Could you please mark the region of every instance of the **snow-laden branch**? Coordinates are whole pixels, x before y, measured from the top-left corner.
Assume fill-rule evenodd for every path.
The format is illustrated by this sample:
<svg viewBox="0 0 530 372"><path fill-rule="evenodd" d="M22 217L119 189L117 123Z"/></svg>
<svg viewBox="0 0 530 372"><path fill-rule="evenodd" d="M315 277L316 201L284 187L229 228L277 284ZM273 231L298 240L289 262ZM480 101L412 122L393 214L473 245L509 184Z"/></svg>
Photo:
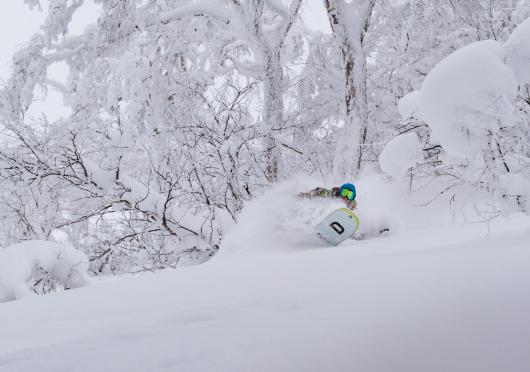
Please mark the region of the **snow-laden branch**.
<svg viewBox="0 0 530 372"><path fill-rule="evenodd" d="M230 30L233 34L237 34L242 31L238 24L242 22L237 12L232 11L229 7L220 5L210 1L196 1L198 2L189 3L161 14L153 15L147 15L145 21L152 23L159 22L165 24L181 19L182 17L193 16L206 16L220 24L221 28Z"/></svg>

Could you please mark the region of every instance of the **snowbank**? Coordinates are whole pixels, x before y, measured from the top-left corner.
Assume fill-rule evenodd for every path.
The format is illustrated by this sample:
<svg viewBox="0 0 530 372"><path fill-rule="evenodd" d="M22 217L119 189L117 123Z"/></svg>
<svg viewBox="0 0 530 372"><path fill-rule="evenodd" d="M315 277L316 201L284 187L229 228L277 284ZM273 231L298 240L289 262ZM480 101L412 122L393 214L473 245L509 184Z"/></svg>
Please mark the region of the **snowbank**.
<svg viewBox="0 0 530 372"><path fill-rule="evenodd" d="M405 133L389 141L383 150L379 158L379 162L381 170L397 179L405 175L409 169L413 167L423 160L422 147L415 133Z"/></svg>
<svg viewBox="0 0 530 372"><path fill-rule="evenodd" d="M530 282L529 217L511 220L498 220L490 225L469 224L466 228L434 229L410 232L385 238L350 242L333 248L293 251L289 254L230 257L229 261L215 257L206 264L90 286L82 290L64 292L54 296L34 297L0 306L0 372L55 372L59 371L94 372L230 371L319 372L471 372L527 371L530 364L528 341L530 337Z"/></svg>
<svg viewBox="0 0 530 372"><path fill-rule="evenodd" d="M12 245L0 251L0 302L10 301L31 293L29 287L34 276L38 270L43 270L53 279L66 288L73 288L85 285L88 281L88 258L81 251L59 244L46 241L29 241Z"/></svg>

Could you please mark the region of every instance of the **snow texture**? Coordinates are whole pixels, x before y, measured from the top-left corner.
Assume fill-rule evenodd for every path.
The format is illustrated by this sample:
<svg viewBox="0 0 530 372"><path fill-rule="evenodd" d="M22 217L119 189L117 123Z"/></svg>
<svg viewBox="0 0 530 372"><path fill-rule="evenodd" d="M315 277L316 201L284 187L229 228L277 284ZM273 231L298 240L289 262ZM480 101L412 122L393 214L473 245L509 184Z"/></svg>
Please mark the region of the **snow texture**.
<svg viewBox="0 0 530 372"><path fill-rule="evenodd" d="M530 363L528 351L530 302L528 296L530 289L530 255L526 243L530 237L528 217L518 216L508 220L501 219L489 225L470 224L462 228L433 228L411 231L380 239L347 242L336 248L291 245L289 252L270 251L268 255L219 255L206 264L95 285L46 297L33 297L0 306L0 372L35 372L77 371L81 372L244 371L316 371L411 372L525 371ZM266 252L271 241L256 241L255 251Z"/></svg>
<svg viewBox="0 0 530 372"><path fill-rule="evenodd" d="M385 147L379 158L380 169L387 174L391 175L395 178L401 177L407 174L409 169L414 167L419 162L423 159L421 143L415 133L406 133L392 139Z"/></svg>
<svg viewBox="0 0 530 372"><path fill-rule="evenodd" d="M328 186L326 185L316 185L305 178L280 184L263 195L247 203L239 217L237 227L224 238L219 254L223 255L234 251L243 253L259 254L260 250L270 251L287 250L302 246L318 246L320 242L315 234L315 227L325 216L337 209L346 206L339 200L321 198L309 199L301 199L297 197L298 193L308 191L318 186Z"/></svg>
<svg viewBox="0 0 530 372"><path fill-rule="evenodd" d="M12 245L0 251L0 302L14 300L31 293L28 286L37 270L43 270L66 288L74 288L83 286L88 283L88 259L85 254L75 249L59 244L46 241L29 241Z"/></svg>
<svg viewBox="0 0 530 372"><path fill-rule="evenodd" d="M530 17L516 27L503 47L506 55L506 63L512 70L517 78L519 85L523 85L530 82Z"/></svg>
<svg viewBox="0 0 530 372"><path fill-rule="evenodd" d="M434 67L425 79L422 85L419 99L421 112L420 117L427 122L432 130L433 137L438 140L446 151L453 155L470 159L476 156L484 145L484 139L489 130L495 131L501 124L507 124L514 114L514 101L517 94L517 83L513 72L503 62L504 53L501 45L494 41L487 40L474 43L458 50L447 57Z"/></svg>

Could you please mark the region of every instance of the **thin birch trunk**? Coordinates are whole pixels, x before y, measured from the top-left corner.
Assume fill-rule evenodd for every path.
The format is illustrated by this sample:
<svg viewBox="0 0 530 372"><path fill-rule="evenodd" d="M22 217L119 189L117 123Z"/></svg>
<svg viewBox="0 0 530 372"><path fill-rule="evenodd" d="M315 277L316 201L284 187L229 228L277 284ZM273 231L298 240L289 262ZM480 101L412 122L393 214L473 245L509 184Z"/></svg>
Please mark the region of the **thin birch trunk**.
<svg viewBox="0 0 530 372"><path fill-rule="evenodd" d="M328 16L332 30L340 45L344 71L345 89L345 122L342 134L337 144L333 168L335 178L354 177L358 175L363 161L363 148L367 141L368 129L367 75L366 58L363 42L368 28L374 5L376 0L355 0L351 3L347 3L343 0L324 0Z"/></svg>
<svg viewBox="0 0 530 372"><path fill-rule="evenodd" d="M285 17L275 30L265 33L260 25L256 25L256 37L262 47L261 51L265 61L263 85L263 119L266 130L265 143L265 152L266 164L265 175L269 182L274 182L278 179L281 157L280 148L277 143L276 136L284 126L284 104L283 100L284 86L284 75L282 61L282 54L286 39L296 19L301 6L301 0L293 0L282 16ZM257 6L263 12L263 6Z"/></svg>

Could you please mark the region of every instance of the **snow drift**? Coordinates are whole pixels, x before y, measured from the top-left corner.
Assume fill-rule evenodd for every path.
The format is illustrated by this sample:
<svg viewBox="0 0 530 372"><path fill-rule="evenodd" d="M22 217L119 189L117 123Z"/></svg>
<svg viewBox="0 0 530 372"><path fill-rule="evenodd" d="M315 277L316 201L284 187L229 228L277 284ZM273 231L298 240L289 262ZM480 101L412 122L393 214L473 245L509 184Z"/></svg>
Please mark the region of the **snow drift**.
<svg viewBox="0 0 530 372"><path fill-rule="evenodd" d="M304 250L294 246L288 254L256 255L232 255L228 261L216 256L206 264L90 286L52 296L27 298L0 306L0 372L43 372L74 371L78 372L257 371L415 372L526 371L529 365L530 313L530 253L526 243L530 237L528 216L498 221L488 225L470 224L461 229L451 228L411 231L381 239L347 242L339 247Z"/></svg>

